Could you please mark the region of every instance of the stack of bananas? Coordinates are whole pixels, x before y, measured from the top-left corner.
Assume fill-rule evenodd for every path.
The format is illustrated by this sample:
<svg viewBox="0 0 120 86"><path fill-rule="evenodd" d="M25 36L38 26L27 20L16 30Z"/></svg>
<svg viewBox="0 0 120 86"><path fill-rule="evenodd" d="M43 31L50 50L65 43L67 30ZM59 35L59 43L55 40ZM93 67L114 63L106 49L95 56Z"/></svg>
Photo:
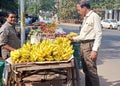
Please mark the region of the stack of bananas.
<svg viewBox="0 0 120 86"><path fill-rule="evenodd" d="M34 44L30 44L29 40L25 45L24 43L23 47L17 50L13 51L11 51L10 56L11 54L12 62L14 63L29 62L36 62L51 61L61 61L68 60L70 58L74 51L72 45L71 47L71 43L67 38L63 37L58 37L53 41L49 39L48 40L44 40L40 43Z"/></svg>
<svg viewBox="0 0 120 86"><path fill-rule="evenodd" d="M30 53L31 47L31 45L29 41L27 43L23 45L23 47L17 50L11 51L10 54L11 58L12 56L12 61L15 63L28 62L29 62Z"/></svg>
<svg viewBox="0 0 120 86"><path fill-rule="evenodd" d="M69 35L68 33L66 37L68 38L72 38L78 36L78 34L74 32L70 32Z"/></svg>

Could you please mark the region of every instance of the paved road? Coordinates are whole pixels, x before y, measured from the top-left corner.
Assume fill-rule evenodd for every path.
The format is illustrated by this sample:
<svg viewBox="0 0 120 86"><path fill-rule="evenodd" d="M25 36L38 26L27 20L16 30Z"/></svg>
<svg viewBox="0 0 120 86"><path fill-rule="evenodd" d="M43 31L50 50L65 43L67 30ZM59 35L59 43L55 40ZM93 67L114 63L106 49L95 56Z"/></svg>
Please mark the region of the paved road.
<svg viewBox="0 0 120 86"><path fill-rule="evenodd" d="M80 26L68 25L59 25L62 29L63 27L63 29L66 33L73 32L79 33L80 32L79 27Z"/></svg>
<svg viewBox="0 0 120 86"><path fill-rule="evenodd" d="M120 31L114 30L103 30L103 35L102 44L101 46L99 55L98 60L98 71L100 76L101 86L120 86L120 67L119 69L120 63Z"/></svg>
<svg viewBox="0 0 120 86"><path fill-rule="evenodd" d="M98 70L100 81L101 86L120 86L120 67L119 69L120 63L120 31L114 30L105 30L104 28L103 33L102 43L101 45L98 58L97 62L98 66ZM65 31L68 33L71 31L74 31L79 33L79 29L78 26L75 26L71 25L73 26L60 25L64 30ZM84 76L82 72L81 73L81 86L84 86Z"/></svg>

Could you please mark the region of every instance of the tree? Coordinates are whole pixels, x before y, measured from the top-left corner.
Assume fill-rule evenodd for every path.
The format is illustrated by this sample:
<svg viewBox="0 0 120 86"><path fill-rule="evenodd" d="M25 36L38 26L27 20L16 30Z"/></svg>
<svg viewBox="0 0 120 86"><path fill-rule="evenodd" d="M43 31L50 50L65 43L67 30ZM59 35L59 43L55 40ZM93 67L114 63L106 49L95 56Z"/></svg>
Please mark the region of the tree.
<svg viewBox="0 0 120 86"><path fill-rule="evenodd" d="M120 1L120 0L101 0L97 1L91 0L90 1L92 8L96 8L105 9L103 10L108 9L119 9L120 7L120 3L119 5Z"/></svg>
<svg viewBox="0 0 120 86"><path fill-rule="evenodd" d="M13 9L16 13L18 9L18 0L0 0L0 9L9 11L13 11Z"/></svg>
<svg viewBox="0 0 120 86"><path fill-rule="evenodd" d="M46 11L44 12L48 11L52 12L56 12L57 8L55 8L55 4L54 0L36 0L36 2L30 2L29 0L25 0L25 12L31 14L38 14L39 12L39 10Z"/></svg>
<svg viewBox="0 0 120 86"><path fill-rule="evenodd" d="M56 2L55 4L54 0L41 0L40 3L40 8L39 9L43 11L55 11L56 10L55 6Z"/></svg>
<svg viewBox="0 0 120 86"><path fill-rule="evenodd" d="M76 8L76 6L75 6L77 1L79 0L62 0L62 4L60 8L59 9L58 13L60 18L64 19L69 18L73 18L75 15L76 16L74 12L75 12ZM74 15L74 16L73 16L73 15Z"/></svg>

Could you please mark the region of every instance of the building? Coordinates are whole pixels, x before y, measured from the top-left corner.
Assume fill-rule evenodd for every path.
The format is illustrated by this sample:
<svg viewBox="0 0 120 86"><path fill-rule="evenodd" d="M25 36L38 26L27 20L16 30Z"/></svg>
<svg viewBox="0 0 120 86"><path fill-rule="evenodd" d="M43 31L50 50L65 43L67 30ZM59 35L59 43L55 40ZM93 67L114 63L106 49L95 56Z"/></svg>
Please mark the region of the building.
<svg viewBox="0 0 120 86"><path fill-rule="evenodd" d="M120 10L104 10L100 11L103 12L103 18L106 19L116 19L114 20L120 21Z"/></svg>

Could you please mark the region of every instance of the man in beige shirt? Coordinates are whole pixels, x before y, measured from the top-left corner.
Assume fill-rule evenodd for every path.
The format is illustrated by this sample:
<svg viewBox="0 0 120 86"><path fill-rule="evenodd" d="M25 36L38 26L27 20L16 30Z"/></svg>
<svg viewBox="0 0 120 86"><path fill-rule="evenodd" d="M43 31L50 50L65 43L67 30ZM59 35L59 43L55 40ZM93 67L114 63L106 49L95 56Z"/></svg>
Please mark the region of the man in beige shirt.
<svg viewBox="0 0 120 86"><path fill-rule="evenodd" d="M85 74L85 86L99 86L99 80L97 72L96 61L98 53L98 50L101 43L102 33L100 21L100 17L94 12L90 9L90 4L88 2L82 1L81 2L77 4L77 9L79 14L81 14L84 18L84 20L81 28L80 35L72 39L75 41L76 41L80 40L81 42L81 50L82 62L83 70Z"/></svg>
<svg viewBox="0 0 120 86"><path fill-rule="evenodd" d="M10 57L10 51L16 50L17 49L21 47L20 44L20 40L17 36L17 31L15 29L16 18L17 20L16 15L14 12L8 12L7 16L6 17L6 21L2 26L0 29L0 43L2 54L2 58L5 59L9 57Z"/></svg>

